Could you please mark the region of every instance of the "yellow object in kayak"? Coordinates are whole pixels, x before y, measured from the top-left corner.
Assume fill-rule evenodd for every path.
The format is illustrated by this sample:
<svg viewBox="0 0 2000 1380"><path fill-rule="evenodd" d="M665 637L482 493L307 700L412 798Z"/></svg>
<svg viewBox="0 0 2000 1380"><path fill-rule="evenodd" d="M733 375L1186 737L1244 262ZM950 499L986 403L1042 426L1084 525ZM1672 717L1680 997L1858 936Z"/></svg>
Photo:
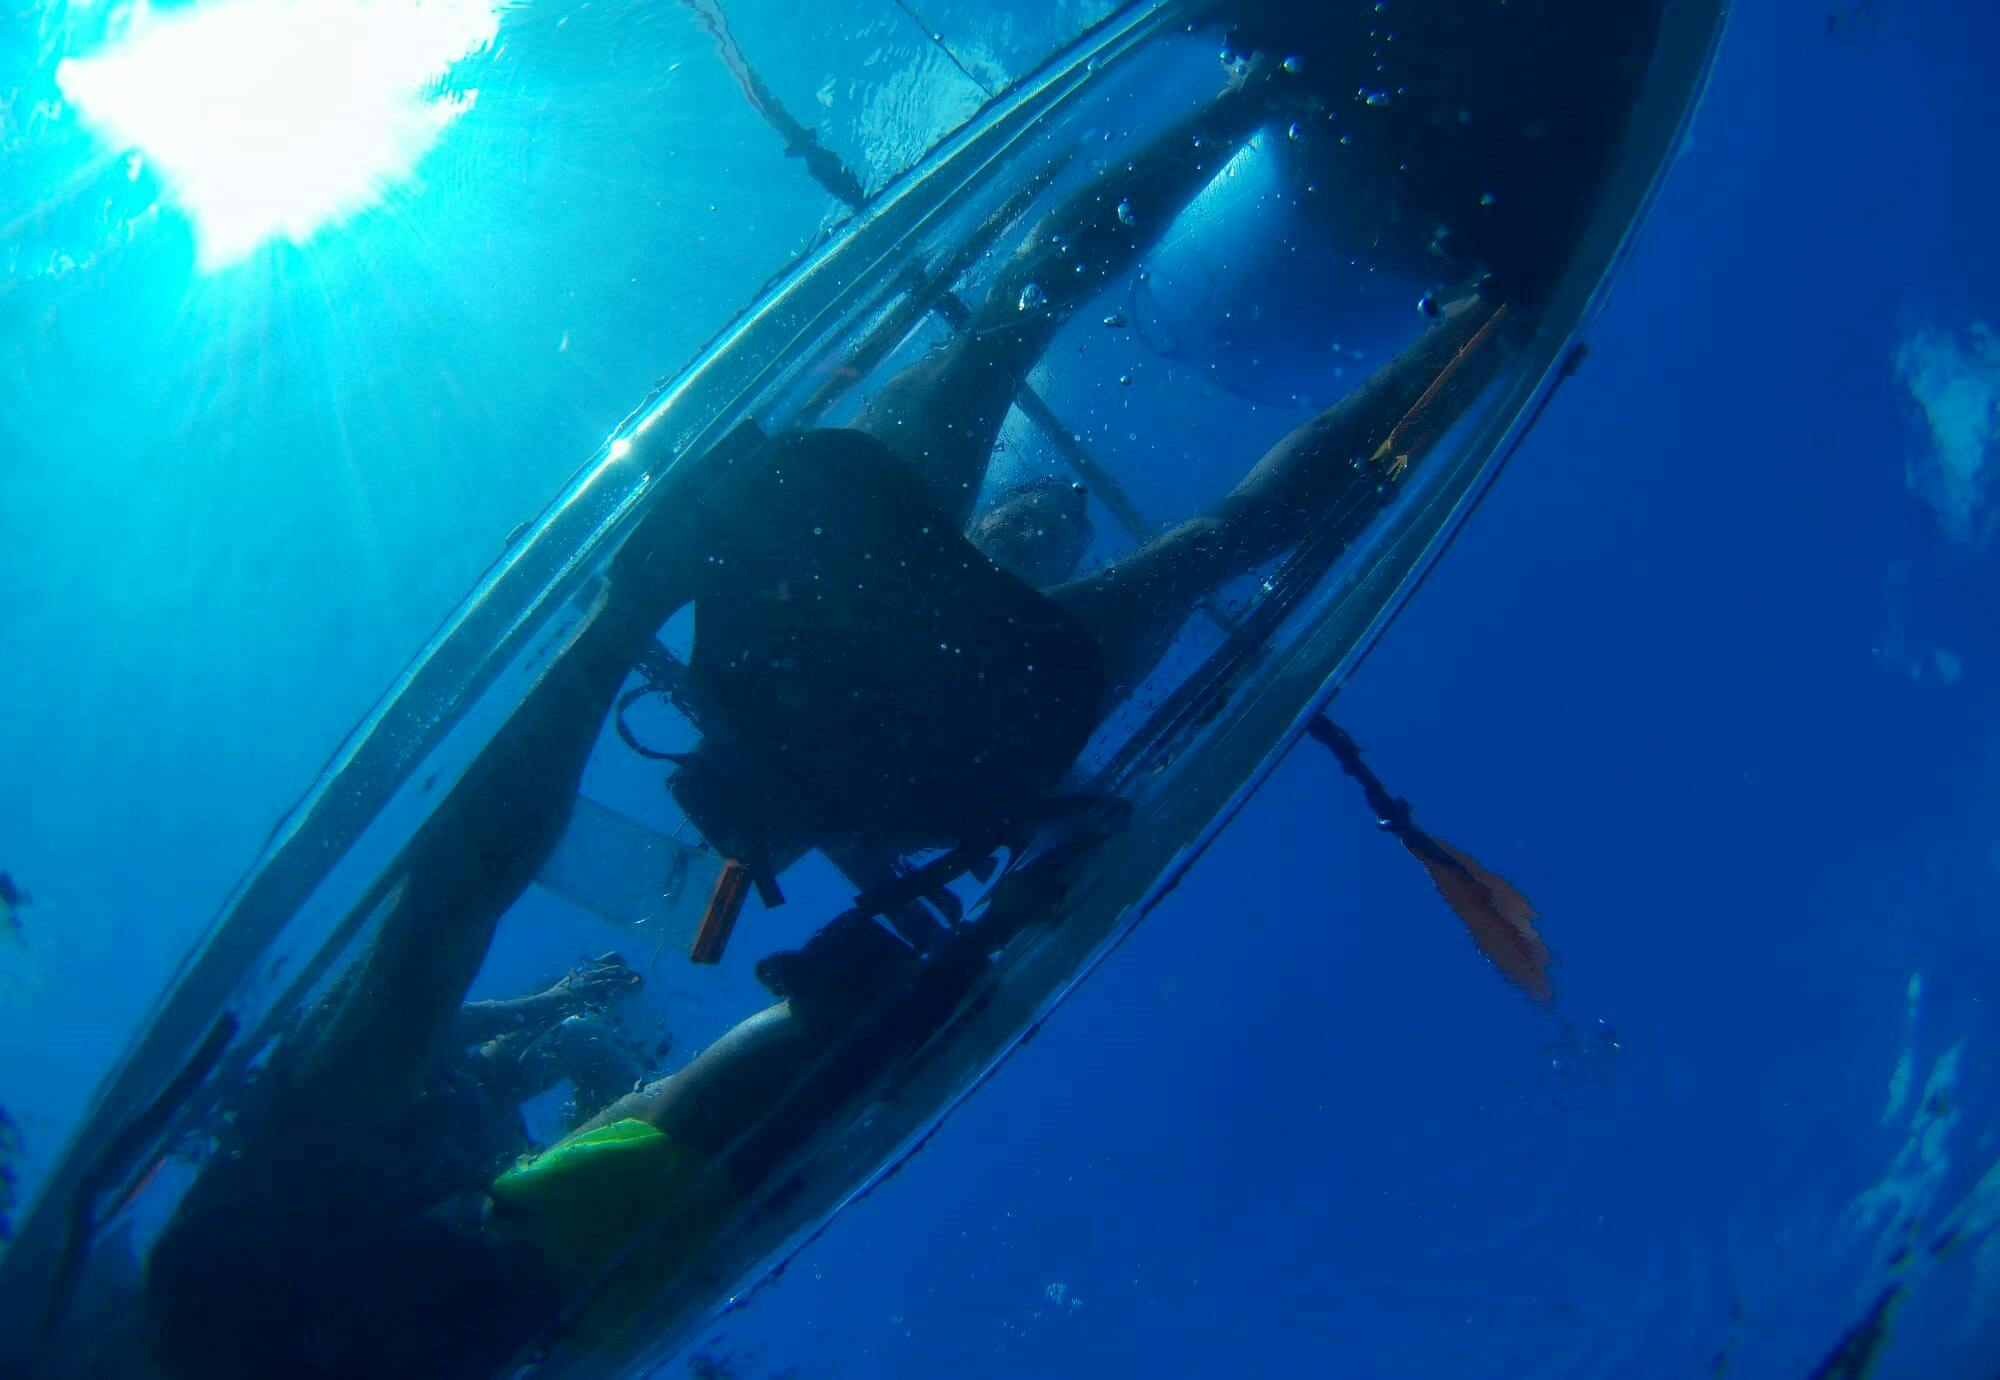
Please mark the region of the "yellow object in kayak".
<svg viewBox="0 0 2000 1380"><path fill-rule="evenodd" d="M712 1206L689 1196L707 1161L646 1122L627 1118L573 1137L501 1174L491 1186L495 1221L508 1233L540 1250L570 1290L589 1287L617 1264L617 1275L585 1317L606 1322L673 1272L709 1239L718 1216ZM620 1263L619 1256L646 1231L653 1235Z"/></svg>

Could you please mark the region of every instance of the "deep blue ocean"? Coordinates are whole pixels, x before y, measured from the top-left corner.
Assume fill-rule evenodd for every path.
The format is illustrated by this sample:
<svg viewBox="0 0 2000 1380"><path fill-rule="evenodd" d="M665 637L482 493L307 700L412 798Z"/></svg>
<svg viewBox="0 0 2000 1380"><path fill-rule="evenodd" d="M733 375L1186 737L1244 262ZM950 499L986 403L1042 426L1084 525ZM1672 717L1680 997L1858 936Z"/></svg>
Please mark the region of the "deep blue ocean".
<svg viewBox="0 0 2000 1380"><path fill-rule="evenodd" d="M1495 976L1324 751L1301 744L1146 923L898 1174L844 1214L703 1343L687 1374L820 1377L1340 1376L1376 1380L1850 1376L1814 1369L1887 1286L1903 1283L1875 1380L1991 1380L1999 1371L2000 1065L2000 167L2000 7L1989 0L1743 0L1733 9L1705 102L1576 374L1335 708L1378 770L1437 828L1533 898L1556 963L1557 1003L1537 1009ZM22 0L0 42L0 865L31 897L0 941L0 1101L17 1124L22 1195L29 1195L166 978L284 810L489 563L620 420L836 217L678 8L533 0L456 42L482 50L476 99L410 116L361 201L310 233L218 221L205 230L58 66L115 38L119 7ZM896 172L1101 8L1082 3L922 6L969 76L894 7L745 2L729 16L776 92L873 180ZM273 107L320 97L305 61Z"/></svg>

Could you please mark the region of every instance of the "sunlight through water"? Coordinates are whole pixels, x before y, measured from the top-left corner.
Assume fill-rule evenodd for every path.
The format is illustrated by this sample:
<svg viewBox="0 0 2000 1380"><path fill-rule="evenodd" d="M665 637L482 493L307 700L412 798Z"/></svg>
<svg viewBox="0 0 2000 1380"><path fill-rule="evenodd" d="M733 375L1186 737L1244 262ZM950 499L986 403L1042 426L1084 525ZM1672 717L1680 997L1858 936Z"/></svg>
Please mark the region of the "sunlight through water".
<svg viewBox="0 0 2000 1380"><path fill-rule="evenodd" d="M94 55L63 61L56 75L61 90L90 126L118 150L140 149L194 223L200 267L225 267L274 237L302 243L321 228L367 208L410 172L452 121L470 107L476 91L440 91L439 83L454 63L489 46L497 32L497 8L486 0L220 0L164 13L139 9L128 32Z"/></svg>
<svg viewBox="0 0 2000 1380"><path fill-rule="evenodd" d="M1911 463L1908 485L1936 511L1948 537L1977 550L1991 537L1994 521L1994 463L2000 459L2000 336L1984 321L1974 323L1963 336L1947 331L1925 330L1903 343L1894 356L1895 371L1922 411L1932 444L1931 454Z"/></svg>

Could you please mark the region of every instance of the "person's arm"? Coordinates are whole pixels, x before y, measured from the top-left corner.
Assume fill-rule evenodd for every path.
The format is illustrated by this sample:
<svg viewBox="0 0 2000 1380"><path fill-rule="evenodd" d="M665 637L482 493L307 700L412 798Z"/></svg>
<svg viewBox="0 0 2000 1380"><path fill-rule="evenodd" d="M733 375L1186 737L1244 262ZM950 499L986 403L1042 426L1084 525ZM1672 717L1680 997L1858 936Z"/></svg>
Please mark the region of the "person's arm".
<svg viewBox="0 0 2000 1380"><path fill-rule="evenodd" d="M564 1018L595 1005L605 1004L619 993L641 986L642 980L615 952L587 961L542 991L514 998L468 1001L461 1004L454 1042L469 1047L517 1032L535 1038Z"/></svg>
<svg viewBox="0 0 2000 1380"><path fill-rule="evenodd" d="M1281 554L1336 509L1340 523L1357 531L1386 505L1408 463L1449 426L1494 376L1507 353L1504 343L1486 338L1499 324L1500 309L1474 296L1453 303L1442 320L1337 404L1286 435L1218 505L1160 535L1138 551L1047 592L1091 628L1104 652L1108 685L1128 691L1150 672L1196 605L1222 585ZM1400 429L1435 401L1437 414L1424 417L1421 435Z"/></svg>
<svg viewBox="0 0 2000 1380"><path fill-rule="evenodd" d="M547 990L515 998L465 1001L460 1007L452 1043L469 1047L514 1034L537 1034L560 1019L573 1008L566 994L555 987Z"/></svg>

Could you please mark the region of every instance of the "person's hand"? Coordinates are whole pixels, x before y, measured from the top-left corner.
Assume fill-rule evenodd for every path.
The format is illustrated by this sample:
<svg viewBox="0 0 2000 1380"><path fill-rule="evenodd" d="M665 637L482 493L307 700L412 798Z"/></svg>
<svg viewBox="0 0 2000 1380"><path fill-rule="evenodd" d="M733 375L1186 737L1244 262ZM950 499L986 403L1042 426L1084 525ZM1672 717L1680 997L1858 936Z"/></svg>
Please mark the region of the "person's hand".
<svg viewBox="0 0 2000 1380"><path fill-rule="evenodd" d="M576 1000L586 1004L604 1004L623 992L642 986L643 978L614 951L583 962L573 969L557 984L558 988Z"/></svg>

